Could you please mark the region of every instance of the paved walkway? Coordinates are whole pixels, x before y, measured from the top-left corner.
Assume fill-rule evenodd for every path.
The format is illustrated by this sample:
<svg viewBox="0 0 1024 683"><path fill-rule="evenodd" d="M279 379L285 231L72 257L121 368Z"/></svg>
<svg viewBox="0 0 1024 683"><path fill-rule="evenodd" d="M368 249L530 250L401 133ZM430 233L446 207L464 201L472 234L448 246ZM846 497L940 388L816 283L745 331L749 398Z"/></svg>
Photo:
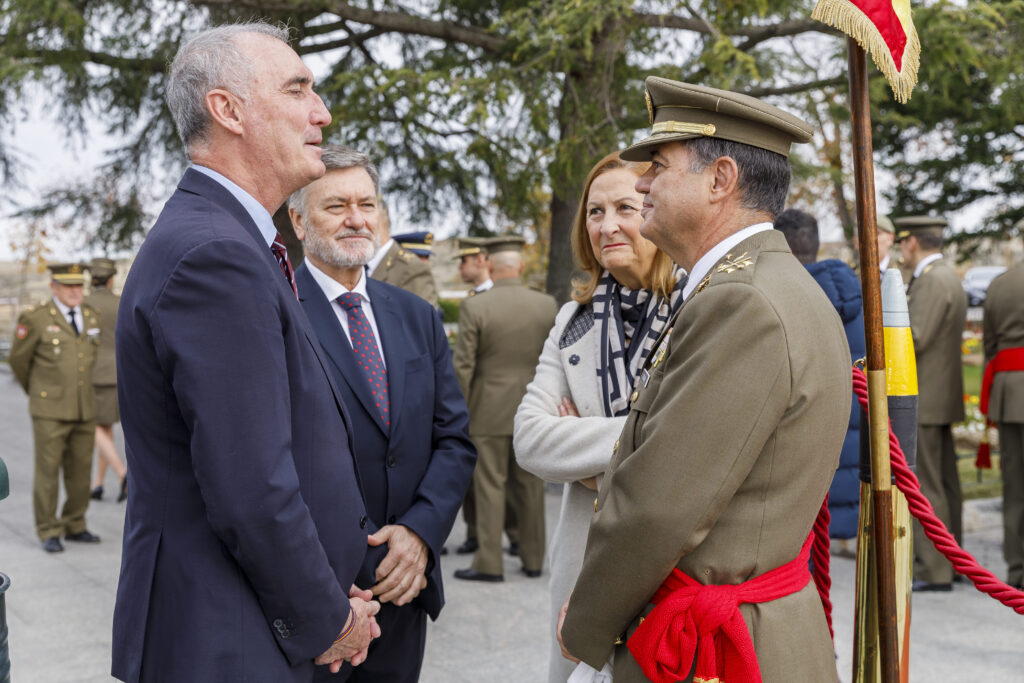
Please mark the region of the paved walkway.
<svg viewBox="0 0 1024 683"><path fill-rule="evenodd" d="M10 498L0 502L0 568L14 582L7 596L13 683L92 683L109 680L112 608L119 566L124 505L112 502L113 477L107 482L108 498L89 507L89 528L104 539L98 546L72 546L60 555L45 555L33 532L31 512L31 432L26 400L4 364L0 368L0 455L8 465L12 481ZM422 683L544 682L549 648L547 578L529 579L520 573L518 560L506 556L506 583L497 585L462 582L451 578L453 570L470 565L468 556L449 555L443 559L447 607L429 630ZM969 680L1003 682L1024 681L1024 618L963 584L949 594L915 595L912 624L911 681ZM1004 572L998 499L971 504L967 511L967 548L1001 578ZM833 601L839 673L844 682L850 681L851 664L854 561L833 557ZM546 502L549 522L557 518L558 495L549 492ZM448 544L451 549L462 540L464 531L460 521Z"/></svg>

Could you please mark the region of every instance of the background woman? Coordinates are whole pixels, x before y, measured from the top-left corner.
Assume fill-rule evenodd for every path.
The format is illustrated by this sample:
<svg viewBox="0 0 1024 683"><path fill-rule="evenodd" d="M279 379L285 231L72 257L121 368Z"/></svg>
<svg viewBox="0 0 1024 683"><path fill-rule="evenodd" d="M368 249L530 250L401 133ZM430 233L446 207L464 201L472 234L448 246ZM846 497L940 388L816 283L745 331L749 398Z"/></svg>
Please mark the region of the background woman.
<svg viewBox="0 0 1024 683"><path fill-rule="evenodd" d="M558 610L569 596L581 567L596 492L629 409L629 398L636 373L674 311L679 307L685 276L665 254L639 234L643 196L634 189L637 178L646 171L650 164L621 161L617 151L601 160L588 175L572 232L572 248L578 266L587 277L574 283L573 299L562 307L545 344L535 374L515 417L514 444L517 460L523 468L548 481L564 483L560 515L551 545L551 644L549 681L565 683L576 665L562 657L553 632Z"/></svg>

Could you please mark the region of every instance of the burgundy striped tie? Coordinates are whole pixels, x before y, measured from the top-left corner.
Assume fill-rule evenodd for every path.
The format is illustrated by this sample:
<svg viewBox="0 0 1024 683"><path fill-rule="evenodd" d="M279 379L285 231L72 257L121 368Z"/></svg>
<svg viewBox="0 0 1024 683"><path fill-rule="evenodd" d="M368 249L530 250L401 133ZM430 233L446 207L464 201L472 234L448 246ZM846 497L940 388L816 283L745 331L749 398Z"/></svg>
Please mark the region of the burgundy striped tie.
<svg viewBox="0 0 1024 683"><path fill-rule="evenodd" d="M283 273L288 283L298 299L297 289L294 281L293 272L283 240L279 232L275 236L274 240L270 247L273 254L276 258Z"/></svg>

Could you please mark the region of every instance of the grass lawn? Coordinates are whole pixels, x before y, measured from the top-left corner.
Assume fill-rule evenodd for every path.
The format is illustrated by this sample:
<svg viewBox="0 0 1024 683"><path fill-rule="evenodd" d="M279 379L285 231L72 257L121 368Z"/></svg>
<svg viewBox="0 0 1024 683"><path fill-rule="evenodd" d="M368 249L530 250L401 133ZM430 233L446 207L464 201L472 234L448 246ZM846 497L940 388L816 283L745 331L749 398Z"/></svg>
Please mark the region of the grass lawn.
<svg viewBox="0 0 1024 683"><path fill-rule="evenodd" d="M1001 472L998 454L992 453L992 469L979 470L974 467L975 454L959 453L957 462L964 500L996 497L1002 495Z"/></svg>

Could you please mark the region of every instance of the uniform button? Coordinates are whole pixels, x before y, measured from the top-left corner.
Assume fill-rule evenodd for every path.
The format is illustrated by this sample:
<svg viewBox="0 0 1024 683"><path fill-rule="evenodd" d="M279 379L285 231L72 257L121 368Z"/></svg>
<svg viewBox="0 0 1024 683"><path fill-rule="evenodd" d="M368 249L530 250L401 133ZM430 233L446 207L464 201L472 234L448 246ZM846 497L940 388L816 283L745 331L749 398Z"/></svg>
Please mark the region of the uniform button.
<svg viewBox="0 0 1024 683"><path fill-rule="evenodd" d="M395 524L396 520L396 516L392 515L388 518L388 524Z"/></svg>
<svg viewBox="0 0 1024 683"><path fill-rule="evenodd" d="M41 390L40 395L42 398L46 398L48 394L47 393L46 391L42 391Z"/></svg>
<svg viewBox="0 0 1024 683"><path fill-rule="evenodd" d="M80 381L78 382L79 386L84 386L84 382L82 381Z"/></svg>
<svg viewBox="0 0 1024 683"><path fill-rule="evenodd" d="M390 467L394 467L396 463L396 459L392 456L387 459L387 465Z"/></svg>
<svg viewBox="0 0 1024 683"><path fill-rule="evenodd" d="M619 438L614 442L613 449L613 453L617 452L619 448L620 442Z"/></svg>
<svg viewBox="0 0 1024 683"><path fill-rule="evenodd" d="M82 342L83 341L79 338L75 340L77 344L81 344Z"/></svg>
<svg viewBox="0 0 1024 683"><path fill-rule="evenodd" d="M596 513L598 509L598 498L595 498L594 501L594 512Z"/></svg>
<svg viewBox="0 0 1024 683"><path fill-rule="evenodd" d="M80 358L84 358L84 353L79 353L78 356Z"/></svg>
<svg viewBox="0 0 1024 683"><path fill-rule="evenodd" d="M79 367L79 371L81 372L84 372L84 367ZM82 355L80 354L79 354L80 356Z"/></svg>
<svg viewBox="0 0 1024 683"><path fill-rule="evenodd" d="M365 528L368 520L366 515L364 515L360 518L359 522L360 528Z"/></svg>
<svg viewBox="0 0 1024 683"><path fill-rule="evenodd" d="M630 402L635 402L639 396L639 392L636 390L634 390L630 398Z"/></svg>

